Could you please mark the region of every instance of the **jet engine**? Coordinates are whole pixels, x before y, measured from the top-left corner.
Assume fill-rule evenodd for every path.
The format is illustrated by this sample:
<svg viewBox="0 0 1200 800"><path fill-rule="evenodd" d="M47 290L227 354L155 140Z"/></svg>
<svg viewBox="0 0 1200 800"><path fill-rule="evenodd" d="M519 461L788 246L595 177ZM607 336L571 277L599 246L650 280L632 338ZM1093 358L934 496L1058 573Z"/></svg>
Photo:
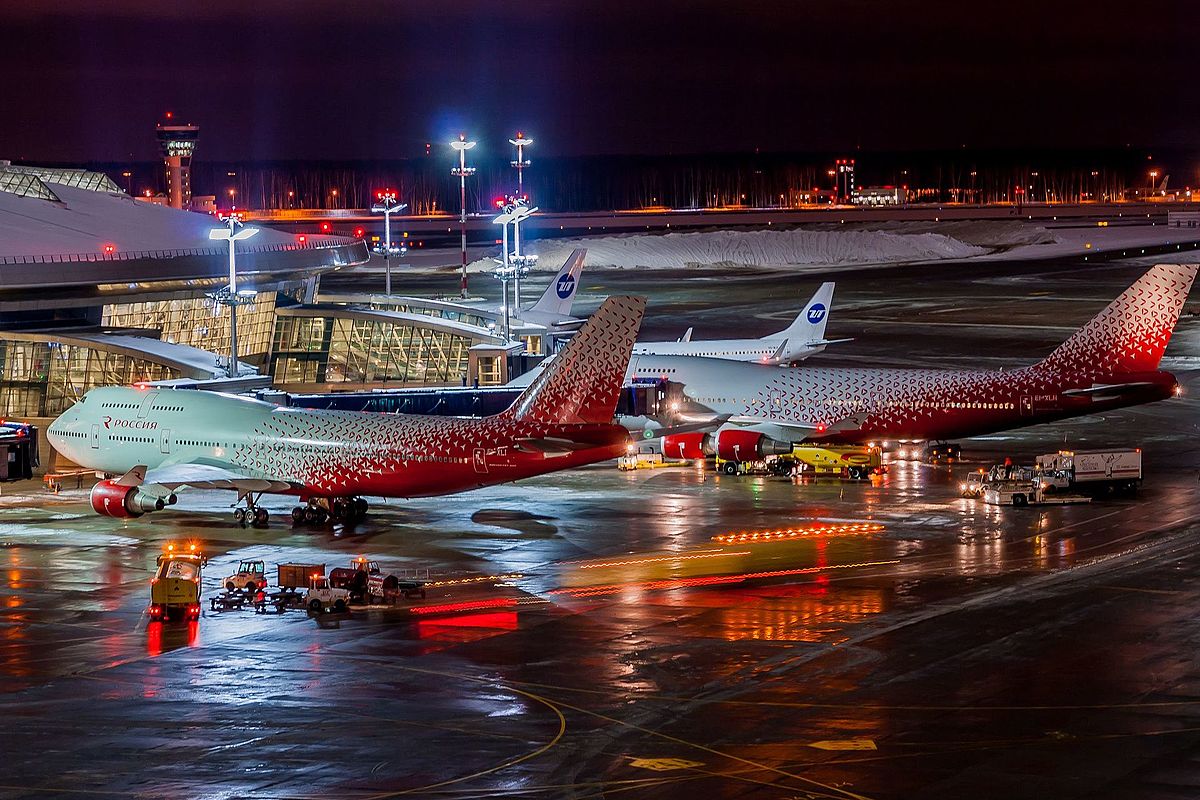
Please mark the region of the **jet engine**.
<svg viewBox="0 0 1200 800"><path fill-rule="evenodd" d="M664 436L662 440L662 455L667 458L677 458L691 460L704 458L715 453L711 434L700 432L692 432L690 433L680 433Z"/></svg>
<svg viewBox="0 0 1200 800"><path fill-rule="evenodd" d="M716 451L718 456L725 461L743 462L759 460L770 455L781 455L791 453L794 447L789 443L775 440L753 431L728 429L718 432Z"/></svg>
<svg viewBox="0 0 1200 800"><path fill-rule="evenodd" d="M90 494L90 502L93 509L97 514L117 518L136 518L148 512L162 510L167 503L160 497L148 493L136 486L121 486L110 480L104 480L95 485ZM173 501L174 495L169 498Z"/></svg>

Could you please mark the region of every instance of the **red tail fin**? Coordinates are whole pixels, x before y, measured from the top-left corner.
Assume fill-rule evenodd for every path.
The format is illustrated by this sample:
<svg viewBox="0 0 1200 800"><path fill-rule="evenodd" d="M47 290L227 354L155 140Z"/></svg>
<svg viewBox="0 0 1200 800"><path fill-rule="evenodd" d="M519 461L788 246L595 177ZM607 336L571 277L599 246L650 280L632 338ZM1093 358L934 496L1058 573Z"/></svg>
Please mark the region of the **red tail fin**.
<svg viewBox="0 0 1200 800"><path fill-rule="evenodd" d="M1156 371L1200 266L1192 265L1157 265L1146 273L1100 313L1040 363L1039 367L1065 373L1106 374Z"/></svg>
<svg viewBox="0 0 1200 800"><path fill-rule="evenodd" d="M618 296L608 298L559 354L520 396L506 414L519 419L551 424L604 423L612 421L632 349L645 308L645 299L637 297Z"/></svg>

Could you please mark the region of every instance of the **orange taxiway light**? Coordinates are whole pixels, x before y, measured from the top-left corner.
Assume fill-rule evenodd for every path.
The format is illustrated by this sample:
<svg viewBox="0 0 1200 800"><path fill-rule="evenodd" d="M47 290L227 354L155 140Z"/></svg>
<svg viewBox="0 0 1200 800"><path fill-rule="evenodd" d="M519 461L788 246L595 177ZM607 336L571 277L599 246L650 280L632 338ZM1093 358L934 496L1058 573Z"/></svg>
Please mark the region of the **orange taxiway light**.
<svg viewBox="0 0 1200 800"><path fill-rule="evenodd" d="M824 525L753 532L747 531L717 535L712 537L712 541L724 544L750 544L803 538L833 536L850 536L877 533L884 530L886 526L876 523L854 523L856 524Z"/></svg>

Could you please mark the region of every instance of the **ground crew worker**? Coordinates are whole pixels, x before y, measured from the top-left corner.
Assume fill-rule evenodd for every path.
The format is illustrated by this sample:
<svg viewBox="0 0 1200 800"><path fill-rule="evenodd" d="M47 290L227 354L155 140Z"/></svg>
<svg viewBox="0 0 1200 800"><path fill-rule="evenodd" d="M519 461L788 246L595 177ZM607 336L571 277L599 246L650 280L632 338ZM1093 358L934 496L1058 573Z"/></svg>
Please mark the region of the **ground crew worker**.
<svg viewBox="0 0 1200 800"><path fill-rule="evenodd" d="M265 613L266 599L266 594L264 588L259 587L256 592L254 600L255 609L256 613Z"/></svg>

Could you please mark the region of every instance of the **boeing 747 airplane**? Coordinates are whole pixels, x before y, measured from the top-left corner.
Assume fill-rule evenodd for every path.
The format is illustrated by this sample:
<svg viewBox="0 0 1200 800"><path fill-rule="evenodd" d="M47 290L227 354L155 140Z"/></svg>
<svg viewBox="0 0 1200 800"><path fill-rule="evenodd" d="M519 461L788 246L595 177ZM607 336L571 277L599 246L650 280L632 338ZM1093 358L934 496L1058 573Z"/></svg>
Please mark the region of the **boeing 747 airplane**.
<svg viewBox="0 0 1200 800"><path fill-rule="evenodd" d="M696 426L708 420L717 431L679 433L662 437L664 454L691 459L714 453L729 461L748 461L791 451L793 442L813 441L857 443L891 439L936 441L980 435L1167 399L1180 393L1175 376L1158 368L1197 272L1198 265L1156 265L1075 334L1041 361L1024 368L1005 371L799 367L788 369L691 356L634 356L627 377L663 379L678 385L681 400L672 427Z"/></svg>
<svg viewBox="0 0 1200 800"><path fill-rule="evenodd" d="M623 378L645 305L641 298L610 297L557 357L503 414L477 419L285 408L253 399L202 391L152 387L107 387L93 390L49 426L48 440L60 453L83 467L114 477L97 482L91 493L91 507L99 514L121 518L136 517L174 503L178 492L189 488L234 490L246 505L235 512L236 521L265 526L269 513L256 502L264 492L296 495L302 503L291 512L295 522L352 521L366 512L364 496L419 497L460 492L610 459L624 454L629 434L612 420Z"/></svg>

